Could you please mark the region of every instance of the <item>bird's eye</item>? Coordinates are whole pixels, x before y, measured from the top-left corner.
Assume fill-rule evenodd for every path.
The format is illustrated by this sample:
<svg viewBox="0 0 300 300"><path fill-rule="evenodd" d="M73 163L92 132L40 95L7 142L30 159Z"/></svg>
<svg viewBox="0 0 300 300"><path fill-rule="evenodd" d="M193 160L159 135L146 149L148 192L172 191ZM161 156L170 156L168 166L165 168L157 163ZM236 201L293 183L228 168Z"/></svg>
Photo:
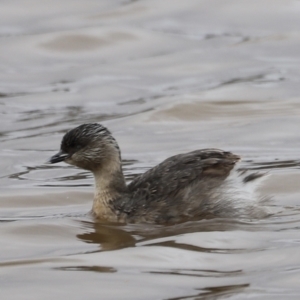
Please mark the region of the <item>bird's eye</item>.
<svg viewBox="0 0 300 300"><path fill-rule="evenodd" d="M73 149L76 151L80 150L82 147L83 149L82 145L78 144L77 143L74 147L73 145Z"/></svg>
<svg viewBox="0 0 300 300"><path fill-rule="evenodd" d="M68 149L72 152L75 152L81 149L82 147L80 144L76 143L70 143L72 144L67 145Z"/></svg>
<svg viewBox="0 0 300 300"><path fill-rule="evenodd" d="M64 152L69 153L74 153L81 149L82 147L82 145L78 143L76 143L72 141L65 143L63 143L61 147Z"/></svg>

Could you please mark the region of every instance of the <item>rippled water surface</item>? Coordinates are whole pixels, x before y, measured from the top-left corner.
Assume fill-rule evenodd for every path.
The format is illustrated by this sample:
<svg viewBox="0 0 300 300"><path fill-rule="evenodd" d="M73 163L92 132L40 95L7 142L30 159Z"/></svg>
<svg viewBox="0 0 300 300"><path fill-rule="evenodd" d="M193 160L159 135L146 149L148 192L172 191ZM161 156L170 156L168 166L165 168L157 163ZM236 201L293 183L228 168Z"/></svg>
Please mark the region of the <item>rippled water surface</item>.
<svg viewBox="0 0 300 300"><path fill-rule="evenodd" d="M0 289L1 299L177 299L300 299L300 184L299 158L300 98L300 2L295 0L228 0L168 0L36 1L4 1L0 5L0 139L0 208ZM146 170L171 155L200 148L215 147L232 151L243 156L242 167L266 171L269 175L261 187L261 193L272 196L272 205L276 213L268 219L251 221L221 219L203 220L170 226L131 225L119 226L95 222L89 213L93 196L93 178L89 173L64 164L48 165L44 162L58 150L62 135L69 129L84 122L100 122L108 126L120 144L127 180Z"/></svg>

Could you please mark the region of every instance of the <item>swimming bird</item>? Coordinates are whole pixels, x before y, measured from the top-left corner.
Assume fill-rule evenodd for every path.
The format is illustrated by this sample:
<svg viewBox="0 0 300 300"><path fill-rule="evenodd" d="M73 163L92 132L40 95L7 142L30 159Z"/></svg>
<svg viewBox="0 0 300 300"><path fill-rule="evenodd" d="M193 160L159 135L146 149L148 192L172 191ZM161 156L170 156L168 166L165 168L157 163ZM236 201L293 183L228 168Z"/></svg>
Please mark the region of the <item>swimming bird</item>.
<svg viewBox="0 0 300 300"><path fill-rule="evenodd" d="M64 162L92 172L95 179L95 191L92 212L96 218L112 222L169 224L214 217L243 218L261 218L267 216L268 212L262 204L262 198L257 195L253 182L264 174L247 172L237 170L236 165L240 157L230 152L217 149L203 149L173 156L168 158L159 164L140 175L127 185L123 174L120 148L109 130L105 127L97 123L91 123L81 125L67 132L63 137L59 152L50 158L50 163Z"/></svg>

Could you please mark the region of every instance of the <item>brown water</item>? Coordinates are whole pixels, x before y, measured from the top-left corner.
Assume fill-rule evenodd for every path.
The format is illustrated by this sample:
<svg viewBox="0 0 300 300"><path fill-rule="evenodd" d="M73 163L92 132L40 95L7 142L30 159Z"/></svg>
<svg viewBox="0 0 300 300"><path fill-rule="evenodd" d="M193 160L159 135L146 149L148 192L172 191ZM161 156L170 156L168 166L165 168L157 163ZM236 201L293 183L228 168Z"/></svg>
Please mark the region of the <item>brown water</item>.
<svg viewBox="0 0 300 300"><path fill-rule="evenodd" d="M300 138L300 2L295 0L220 0L84 1L80 0L64 1L5 1L1 2L0 19L0 144L0 196L0 293L1 299L194 299L300 299L300 181L299 160ZM266 170L270 175L261 188L263 194L273 195L272 204L277 213L272 217L264 220L205 220L166 227L138 225L116 226L94 222L89 213L93 195L93 180L91 174L64 164L46 165L45 161L58 150L63 132L84 122L103 122L113 133L121 146L127 180L173 154L206 147L216 147L232 151L244 157L243 167Z"/></svg>

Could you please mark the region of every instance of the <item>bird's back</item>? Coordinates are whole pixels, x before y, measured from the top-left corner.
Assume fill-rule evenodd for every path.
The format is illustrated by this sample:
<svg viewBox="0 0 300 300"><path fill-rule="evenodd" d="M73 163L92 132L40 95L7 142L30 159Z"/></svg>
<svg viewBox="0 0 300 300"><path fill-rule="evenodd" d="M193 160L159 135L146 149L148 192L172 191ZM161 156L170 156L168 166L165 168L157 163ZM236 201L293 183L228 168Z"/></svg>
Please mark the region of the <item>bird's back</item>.
<svg viewBox="0 0 300 300"><path fill-rule="evenodd" d="M236 183L231 180L229 175L236 164L240 159L240 157L232 153L216 149L204 149L174 156L167 159L153 168L135 178L128 186L128 198L119 201L118 206L127 214L128 219L159 223L175 223L194 218L217 216L234 216L241 212L235 210L236 206L235 196L239 197L239 201L242 200L243 204L238 203L239 206L252 205L245 203L245 199L240 194L236 193L234 186ZM246 184L242 176L239 180L241 185Z"/></svg>

